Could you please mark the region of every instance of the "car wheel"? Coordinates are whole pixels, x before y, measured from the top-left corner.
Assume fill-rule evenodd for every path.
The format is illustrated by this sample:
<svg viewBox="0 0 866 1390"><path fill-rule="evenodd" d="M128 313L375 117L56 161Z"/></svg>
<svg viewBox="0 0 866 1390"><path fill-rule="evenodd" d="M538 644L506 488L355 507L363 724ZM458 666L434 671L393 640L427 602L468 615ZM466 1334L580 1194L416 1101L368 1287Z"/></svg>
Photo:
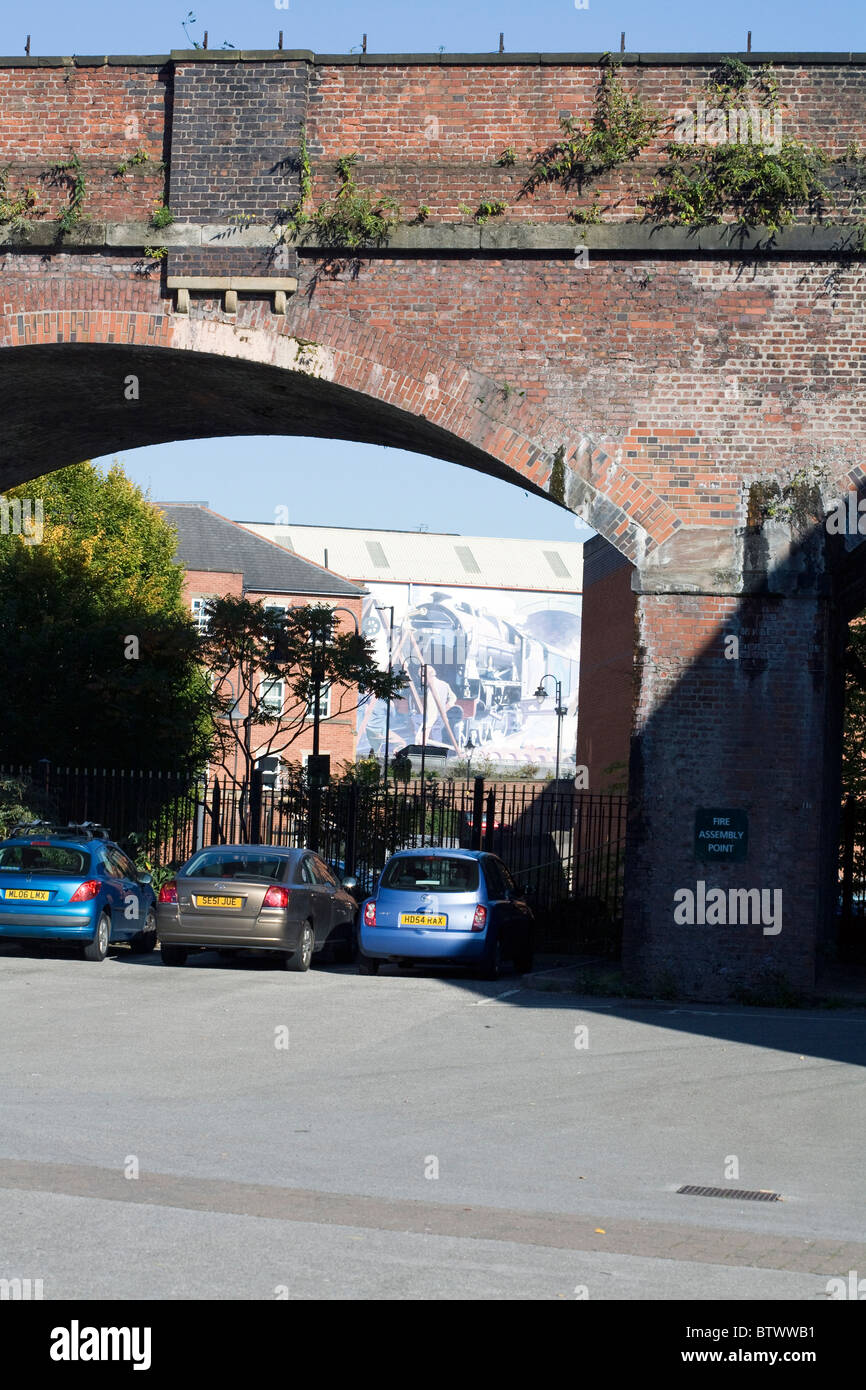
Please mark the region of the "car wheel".
<svg viewBox="0 0 866 1390"><path fill-rule="evenodd" d="M496 981L501 977L503 963L501 943L499 933L495 931L488 935L484 953L476 971L476 977L483 980Z"/></svg>
<svg viewBox="0 0 866 1390"><path fill-rule="evenodd" d="M131 953L138 955L150 954L155 948L157 940L157 929L156 916L152 908L147 911L144 929L131 939L129 946Z"/></svg>
<svg viewBox="0 0 866 1390"><path fill-rule="evenodd" d="M379 960L361 956L358 962L359 973L363 975L377 975L379 971L381 963Z"/></svg>
<svg viewBox="0 0 866 1390"><path fill-rule="evenodd" d="M299 935L298 948L285 958L285 965L288 970L295 972L305 972L309 970L314 952L314 933L310 922L305 922L302 927Z"/></svg>
<svg viewBox="0 0 866 1390"><path fill-rule="evenodd" d="M83 949L83 955L86 960L93 962L99 962L105 959L108 951L111 927L108 912L103 912L99 918L93 939Z"/></svg>
<svg viewBox="0 0 866 1390"><path fill-rule="evenodd" d="M163 943L160 948L161 959L163 964L169 966L180 966L184 965L187 959L188 953L187 949L182 946Z"/></svg>

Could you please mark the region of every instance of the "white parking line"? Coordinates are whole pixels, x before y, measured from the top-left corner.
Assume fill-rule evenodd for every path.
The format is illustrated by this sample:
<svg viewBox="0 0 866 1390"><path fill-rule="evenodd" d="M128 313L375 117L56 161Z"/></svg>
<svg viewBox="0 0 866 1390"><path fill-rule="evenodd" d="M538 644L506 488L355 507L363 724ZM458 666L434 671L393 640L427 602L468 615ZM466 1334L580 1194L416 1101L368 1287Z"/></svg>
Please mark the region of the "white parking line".
<svg viewBox="0 0 866 1390"><path fill-rule="evenodd" d="M522 992L522 986L518 988L504 992L489 998L473 1001L472 1006L475 1007L494 1003Z"/></svg>

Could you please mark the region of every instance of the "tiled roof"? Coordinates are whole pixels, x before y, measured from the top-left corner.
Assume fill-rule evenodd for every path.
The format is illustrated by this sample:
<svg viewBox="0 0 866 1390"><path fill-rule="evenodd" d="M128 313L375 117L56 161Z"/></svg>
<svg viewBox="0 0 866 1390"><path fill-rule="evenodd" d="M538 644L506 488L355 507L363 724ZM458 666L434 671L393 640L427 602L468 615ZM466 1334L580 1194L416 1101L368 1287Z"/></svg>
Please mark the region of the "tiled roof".
<svg viewBox="0 0 866 1390"><path fill-rule="evenodd" d="M202 506L193 504L158 503L159 508L178 533L177 559L188 570L242 574L244 591L256 593L356 597L364 592L362 587L260 536Z"/></svg>
<svg viewBox="0 0 866 1390"><path fill-rule="evenodd" d="M292 552L324 561L324 557L340 571L366 583L385 581L459 585L471 587L580 593L583 585L583 543L419 532L246 522L241 524L252 533L271 540Z"/></svg>

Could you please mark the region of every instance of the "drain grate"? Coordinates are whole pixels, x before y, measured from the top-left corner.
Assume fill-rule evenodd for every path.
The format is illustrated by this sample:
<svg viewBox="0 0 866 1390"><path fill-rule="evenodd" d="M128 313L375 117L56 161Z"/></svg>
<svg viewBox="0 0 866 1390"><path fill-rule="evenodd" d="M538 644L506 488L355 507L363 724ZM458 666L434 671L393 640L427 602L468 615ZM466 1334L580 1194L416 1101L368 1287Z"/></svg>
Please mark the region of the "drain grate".
<svg viewBox="0 0 866 1390"><path fill-rule="evenodd" d="M676 1190L678 1194L756 1201L782 1201L781 1194L770 1191L734 1189L689 1185L685 1185Z"/></svg>

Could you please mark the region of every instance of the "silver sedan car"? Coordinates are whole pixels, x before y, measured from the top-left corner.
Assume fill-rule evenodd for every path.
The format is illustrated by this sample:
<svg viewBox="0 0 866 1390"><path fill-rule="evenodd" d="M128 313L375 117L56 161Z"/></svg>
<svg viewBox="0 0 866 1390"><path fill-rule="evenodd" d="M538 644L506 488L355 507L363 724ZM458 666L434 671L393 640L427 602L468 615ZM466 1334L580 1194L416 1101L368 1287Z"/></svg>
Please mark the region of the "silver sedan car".
<svg viewBox="0 0 866 1390"><path fill-rule="evenodd" d="M250 950L279 953L289 970L308 971L315 953L326 950L335 958L352 961L355 949L355 927L358 905L319 856L309 850L259 845L210 846L195 853L160 890L157 907L157 922L163 963L173 966L183 965L191 951L217 948L222 954Z"/></svg>

